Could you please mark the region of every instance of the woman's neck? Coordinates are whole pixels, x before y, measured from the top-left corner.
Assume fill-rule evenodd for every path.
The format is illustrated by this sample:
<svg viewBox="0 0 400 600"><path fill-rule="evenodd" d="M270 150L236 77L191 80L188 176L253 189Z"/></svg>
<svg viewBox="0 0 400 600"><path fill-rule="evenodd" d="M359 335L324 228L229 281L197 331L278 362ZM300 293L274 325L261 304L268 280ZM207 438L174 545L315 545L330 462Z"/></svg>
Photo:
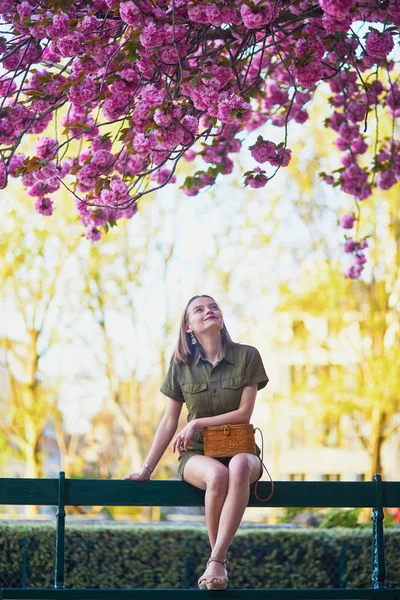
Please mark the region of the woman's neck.
<svg viewBox="0 0 400 600"><path fill-rule="evenodd" d="M221 337L218 333L218 337L214 336L202 336L199 340L203 350L204 358L213 364L215 364L221 359L223 352L223 347Z"/></svg>

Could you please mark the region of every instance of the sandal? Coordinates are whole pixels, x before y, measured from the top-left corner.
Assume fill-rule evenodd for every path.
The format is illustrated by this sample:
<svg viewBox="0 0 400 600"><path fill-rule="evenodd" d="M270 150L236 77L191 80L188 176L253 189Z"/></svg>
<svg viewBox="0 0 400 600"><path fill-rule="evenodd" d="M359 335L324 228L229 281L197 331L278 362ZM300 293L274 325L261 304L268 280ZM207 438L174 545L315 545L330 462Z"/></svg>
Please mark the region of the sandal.
<svg viewBox="0 0 400 600"><path fill-rule="evenodd" d="M199 578L198 583L198 587L203 590L207 589L207 588L206 584L207 576L203 575L203 576Z"/></svg>
<svg viewBox="0 0 400 600"><path fill-rule="evenodd" d="M207 563L206 570L205 570L203 575L198 579L198 585L199 589L205 590L207 589L206 584L207 577L206 572L208 565L208 561Z"/></svg>
<svg viewBox="0 0 400 600"><path fill-rule="evenodd" d="M206 580L206 590L225 590L229 582L229 578L226 576L220 577L222 576L209 576L205 578ZM207 568L212 561L217 562L223 565L226 569L232 565L226 558L224 559L216 557L210 557L207 563ZM204 580L204 576L201 580L202 581Z"/></svg>

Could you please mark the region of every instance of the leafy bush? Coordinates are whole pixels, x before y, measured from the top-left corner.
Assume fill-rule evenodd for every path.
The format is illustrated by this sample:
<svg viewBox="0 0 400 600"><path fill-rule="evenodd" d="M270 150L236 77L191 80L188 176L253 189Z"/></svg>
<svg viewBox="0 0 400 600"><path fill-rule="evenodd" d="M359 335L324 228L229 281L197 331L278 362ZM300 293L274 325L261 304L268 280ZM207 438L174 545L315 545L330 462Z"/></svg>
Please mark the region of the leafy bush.
<svg viewBox="0 0 400 600"><path fill-rule="evenodd" d="M66 588L197 588L197 579L204 570L210 552L206 528L133 525L99 526L66 525L65 558ZM371 587L371 530L361 529L333 529L275 529L239 530L229 551L229 557L233 563L230 575L232 586L236 588L294 588ZM55 524L20 525L0 524L0 587L52 587L54 579ZM400 529L385 529L387 584L392 587L400 587Z"/></svg>

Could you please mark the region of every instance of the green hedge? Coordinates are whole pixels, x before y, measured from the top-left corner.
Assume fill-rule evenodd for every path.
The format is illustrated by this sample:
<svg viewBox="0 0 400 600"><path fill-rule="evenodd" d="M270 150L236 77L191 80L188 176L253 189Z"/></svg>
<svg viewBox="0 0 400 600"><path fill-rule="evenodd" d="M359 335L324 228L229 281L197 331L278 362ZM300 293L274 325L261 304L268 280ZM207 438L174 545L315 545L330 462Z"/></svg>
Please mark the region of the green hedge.
<svg viewBox="0 0 400 600"><path fill-rule="evenodd" d="M203 528L144 526L133 524L128 526L67 525L65 564L66 587L89 588L181 588L196 587L197 579L203 571L209 554L207 531ZM329 530L275 529L240 530L231 546L229 556L233 563L230 575L232 586L236 588L270 588L371 587L371 531L367 529L353 530L338 528ZM55 524L19 525L0 524L0 587L51 587L53 583L55 532ZM387 583L388 587L400 587L400 529L387 529L385 533Z"/></svg>

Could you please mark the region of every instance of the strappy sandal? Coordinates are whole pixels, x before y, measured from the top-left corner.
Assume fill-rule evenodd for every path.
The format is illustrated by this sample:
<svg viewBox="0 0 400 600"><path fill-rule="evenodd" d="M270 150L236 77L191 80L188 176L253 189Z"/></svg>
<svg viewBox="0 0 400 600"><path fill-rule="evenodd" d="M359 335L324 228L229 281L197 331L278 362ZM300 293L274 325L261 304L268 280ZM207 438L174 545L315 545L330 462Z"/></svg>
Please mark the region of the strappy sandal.
<svg viewBox="0 0 400 600"><path fill-rule="evenodd" d="M203 575L203 576L199 578L198 583L198 585L199 589L206 590L207 588L206 584L207 576Z"/></svg>
<svg viewBox="0 0 400 600"><path fill-rule="evenodd" d="M220 577L222 576L206 576L206 590L225 590L229 582L229 578L226 576ZM226 569L231 566L231 562L226 559L215 557L210 557L207 563L207 568L212 561L217 562L223 565ZM203 581L204 577L200 579ZM214 579L216 581L210 581Z"/></svg>

